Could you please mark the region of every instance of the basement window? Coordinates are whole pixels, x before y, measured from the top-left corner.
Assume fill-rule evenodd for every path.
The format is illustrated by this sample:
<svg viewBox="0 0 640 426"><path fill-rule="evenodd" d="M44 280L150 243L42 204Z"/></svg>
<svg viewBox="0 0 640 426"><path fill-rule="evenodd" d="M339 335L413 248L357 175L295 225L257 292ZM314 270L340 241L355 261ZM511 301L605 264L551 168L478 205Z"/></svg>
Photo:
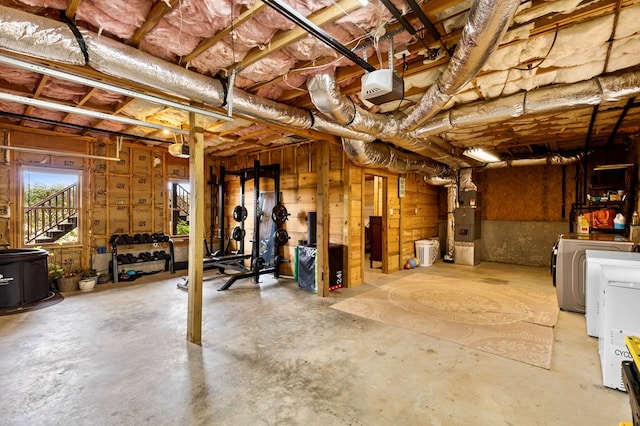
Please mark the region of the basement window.
<svg viewBox="0 0 640 426"><path fill-rule="evenodd" d="M169 216L171 235L176 236L189 235L189 220L190 198L190 186L188 181L169 181L168 185L169 203Z"/></svg>
<svg viewBox="0 0 640 426"><path fill-rule="evenodd" d="M24 244L29 245L39 245L55 243L60 244L76 244L80 242L79 224L80 220L79 196L80 188L80 173L73 171L29 167L24 169L22 174L23 190L23 214Z"/></svg>

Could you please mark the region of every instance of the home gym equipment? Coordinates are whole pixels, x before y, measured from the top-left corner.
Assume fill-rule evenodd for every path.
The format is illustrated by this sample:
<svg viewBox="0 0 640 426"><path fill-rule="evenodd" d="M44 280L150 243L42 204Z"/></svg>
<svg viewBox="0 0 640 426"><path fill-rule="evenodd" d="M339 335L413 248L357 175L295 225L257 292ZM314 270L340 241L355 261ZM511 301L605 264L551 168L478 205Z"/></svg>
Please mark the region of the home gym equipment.
<svg viewBox="0 0 640 426"><path fill-rule="evenodd" d="M288 218L289 214L285 206L281 204L276 204L273 209L272 212L272 220L278 225L282 225Z"/></svg>
<svg viewBox="0 0 640 426"><path fill-rule="evenodd" d="M289 214L280 199L280 169L279 164L262 166L256 159L253 167L235 171L227 171L223 165L220 169L219 190L219 211L220 229L219 250L211 253L205 240L205 257L202 262L205 270L217 268L221 274L228 268L239 273L231 274L229 278L217 291L227 290L239 279L253 277L253 283L259 283L259 275L273 273L275 278L279 278L279 265L288 261L278 253L280 247L286 244L289 239L288 233L283 229L274 229L276 225L282 225L288 218ZM225 180L229 176L238 176L240 180L241 204L236 206L232 212L232 218L240 224L234 227L231 233L227 247L225 247L225 198L224 194ZM254 179L254 224L251 242L252 246L251 253L244 253L244 241L246 234L244 223L248 216L248 209L244 206L245 184ZM260 178L274 179L274 193L260 193ZM263 219L265 210L268 204L273 205L271 217L273 223L268 226ZM238 250L232 253L228 252L229 244L232 239L236 241ZM177 286L182 289L188 289L188 280L186 276Z"/></svg>

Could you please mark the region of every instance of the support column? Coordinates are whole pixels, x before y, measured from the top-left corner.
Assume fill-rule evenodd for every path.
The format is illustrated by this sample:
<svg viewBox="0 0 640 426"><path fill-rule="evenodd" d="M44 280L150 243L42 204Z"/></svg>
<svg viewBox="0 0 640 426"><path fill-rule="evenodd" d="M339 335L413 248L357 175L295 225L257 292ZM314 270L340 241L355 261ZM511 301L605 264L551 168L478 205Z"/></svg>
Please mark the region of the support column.
<svg viewBox="0 0 640 426"><path fill-rule="evenodd" d="M317 292L318 296L324 297L329 295L329 193L329 183L330 151L329 142L323 140L318 142L318 147L316 155L317 173L317 247L316 272Z"/></svg>
<svg viewBox="0 0 640 426"><path fill-rule="evenodd" d="M190 200L189 233L188 278L188 308L187 341L200 345L202 328L203 270L204 238L204 190L206 184L204 170L204 117L190 111L189 118L190 131L189 136L189 178L191 194Z"/></svg>

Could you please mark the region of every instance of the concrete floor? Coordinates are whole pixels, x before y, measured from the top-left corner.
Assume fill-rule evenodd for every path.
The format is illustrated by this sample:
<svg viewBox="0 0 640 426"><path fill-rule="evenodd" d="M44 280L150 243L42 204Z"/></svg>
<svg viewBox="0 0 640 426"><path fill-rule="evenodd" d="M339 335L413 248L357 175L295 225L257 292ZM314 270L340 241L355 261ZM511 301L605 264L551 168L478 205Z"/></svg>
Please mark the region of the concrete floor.
<svg viewBox="0 0 640 426"><path fill-rule="evenodd" d="M367 285L335 291L326 299L298 289L296 281L265 276L259 287L244 279L225 292L214 291L223 280L212 271L205 274L202 346L186 343L187 293L176 289L177 276L166 273L144 277L133 283L100 285L92 292L67 293L63 302L43 309L0 318L0 425L497 425L617 425L619 421L632 419L628 395L602 386L596 339L586 336L584 315L561 311L557 322L551 370L546 370L331 309L332 303L416 272L412 269L385 276L374 270L367 273ZM471 267L439 262L428 268L428 273L462 278L478 274L514 285L554 293L547 268L486 263Z"/></svg>

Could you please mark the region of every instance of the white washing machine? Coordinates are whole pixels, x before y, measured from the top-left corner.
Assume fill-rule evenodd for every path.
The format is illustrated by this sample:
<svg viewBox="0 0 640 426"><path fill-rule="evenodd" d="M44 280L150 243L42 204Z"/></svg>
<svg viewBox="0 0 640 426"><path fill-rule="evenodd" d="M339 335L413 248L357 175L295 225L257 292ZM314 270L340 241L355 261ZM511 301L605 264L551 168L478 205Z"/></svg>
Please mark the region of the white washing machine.
<svg viewBox="0 0 640 426"><path fill-rule="evenodd" d="M623 236L611 234L561 234L558 243L555 276L557 298L559 308L566 311L585 313L586 309L585 284L586 260L585 249L627 252L631 252L634 246L633 242Z"/></svg>
<svg viewBox="0 0 640 426"><path fill-rule="evenodd" d="M623 383L621 361L633 359L624 341L626 336L640 336L640 276L640 265L635 261L619 261L618 266L604 266L602 278L604 286L601 305L602 309L599 318L599 342L598 346L602 370L603 384L608 387L625 391L624 381Z"/></svg>
<svg viewBox="0 0 640 426"><path fill-rule="evenodd" d="M600 315L603 311L603 296L604 292L605 276L610 280L618 281L622 281L631 276L633 271L629 269L635 267L640 269L640 253L630 252L609 251L591 250L589 249L585 251L586 261L585 290L586 288L586 325L588 335L594 337L599 337L599 327Z"/></svg>

